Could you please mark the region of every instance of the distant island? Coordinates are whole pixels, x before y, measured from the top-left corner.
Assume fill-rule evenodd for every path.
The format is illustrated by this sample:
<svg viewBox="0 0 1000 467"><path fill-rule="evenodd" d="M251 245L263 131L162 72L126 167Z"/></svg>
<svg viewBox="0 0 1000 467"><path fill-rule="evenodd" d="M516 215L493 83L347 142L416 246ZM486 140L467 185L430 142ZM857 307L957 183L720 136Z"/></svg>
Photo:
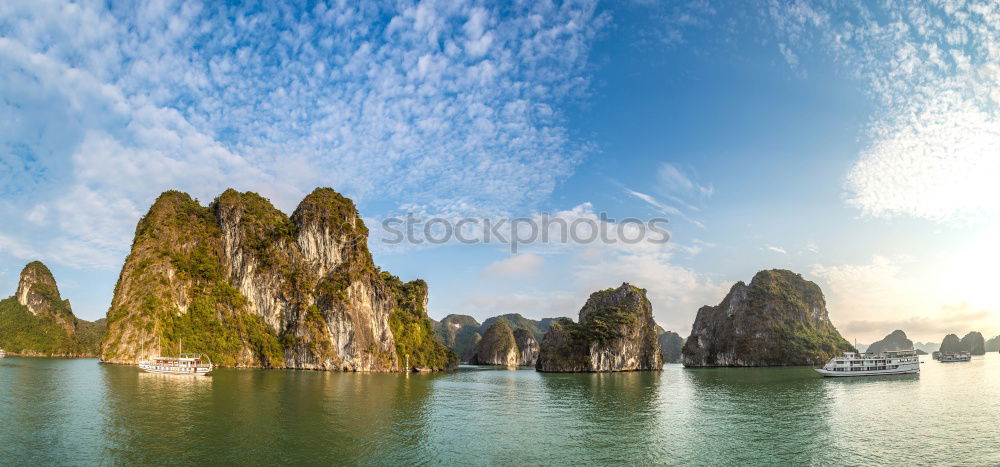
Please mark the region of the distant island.
<svg viewBox="0 0 1000 467"><path fill-rule="evenodd" d="M544 318L540 320L533 320L516 313L510 313L488 318L481 324L472 316L456 314L449 314L439 322L434 322L435 333L442 343L457 354L462 363L468 363L472 362L478 343L490 328L499 320L504 320L513 332L523 330L529 333L534 338L536 342L540 342L544 334L550 327L553 322L556 322L564 318Z"/></svg>
<svg viewBox="0 0 1000 467"><path fill-rule="evenodd" d="M469 363L483 365L500 365L509 367L526 366L534 366L537 360L540 348L538 342L531 332L523 328L512 330L506 319L495 320L478 343Z"/></svg>
<svg viewBox="0 0 1000 467"><path fill-rule="evenodd" d="M683 364L688 367L818 365L843 352L854 350L835 328L829 318L823 294L819 286L791 271L774 269L758 272L747 286L741 281L734 285L719 305L702 307L698 312L692 331L683 348Z"/></svg>
<svg viewBox="0 0 1000 467"><path fill-rule="evenodd" d="M953 354L963 352L967 352L973 355L984 355L986 352L986 342L982 334L976 331L968 332L961 340L956 334L949 334L944 337L940 347L940 352L946 354Z"/></svg>
<svg viewBox="0 0 1000 467"><path fill-rule="evenodd" d="M26 265L21 272L17 289L14 296L0 301L0 347L10 354L28 356L95 357L99 350L99 343L105 332L105 319L91 322L75 318L69 300L62 299L56 281L50 270L42 262L36 261Z"/></svg>

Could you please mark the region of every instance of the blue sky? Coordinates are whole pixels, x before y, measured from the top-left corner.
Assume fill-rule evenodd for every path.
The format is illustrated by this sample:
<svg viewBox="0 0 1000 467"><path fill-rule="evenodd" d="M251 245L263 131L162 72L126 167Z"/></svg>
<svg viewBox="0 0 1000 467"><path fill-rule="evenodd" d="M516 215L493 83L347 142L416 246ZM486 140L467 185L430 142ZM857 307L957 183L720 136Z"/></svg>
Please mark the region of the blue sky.
<svg viewBox="0 0 1000 467"><path fill-rule="evenodd" d="M89 320L104 316L137 219L164 189L184 189L205 203L228 187L261 192L287 213L315 186L330 186L355 199L370 225L408 212L450 218L555 215L566 217L670 218L671 241L664 245L530 245L513 256L505 245L384 245L377 227L369 240L378 264L406 279L425 278L431 286L430 316L462 313L481 318L513 311L535 318L575 314L591 291L627 281L648 289L658 322L686 336L698 307L718 303L732 284L768 267L791 268L824 287L832 319L847 337L865 342L901 327L917 340L938 340L946 332L1000 334L990 278L1000 257L996 174L1000 172L1000 7L996 3L955 1L866 3L777 1L731 2L518 2L507 4L452 2L371 2L360 8L312 2L290 5L220 6L195 2L81 3L14 1L0 3L0 290L13 290L22 264L36 258L49 264L78 315Z"/></svg>

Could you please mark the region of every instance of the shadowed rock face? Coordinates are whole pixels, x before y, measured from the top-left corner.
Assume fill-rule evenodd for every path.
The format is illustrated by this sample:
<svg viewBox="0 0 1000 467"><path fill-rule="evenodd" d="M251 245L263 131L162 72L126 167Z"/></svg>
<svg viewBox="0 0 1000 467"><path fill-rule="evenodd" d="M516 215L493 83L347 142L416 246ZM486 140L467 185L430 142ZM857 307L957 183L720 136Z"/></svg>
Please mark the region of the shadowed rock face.
<svg viewBox="0 0 1000 467"><path fill-rule="evenodd" d="M986 353L985 348L985 340L983 336L980 332L973 331L969 333L961 339L960 343L961 343L963 350L970 352L973 355L983 355Z"/></svg>
<svg viewBox="0 0 1000 467"><path fill-rule="evenodd" d="M480 330L481 324L471 316L466 315L450 314L436 324L436 334L443 344L456 353L462 362L469 362L475 354L476 348L482 337Z"/></svg>
<svg viewBox="0 0 1000 467"><path fill-rule="evenodd" d="M451 353L434 338L432 325L426 315L427 285L421 280L405 283L375 267L366 245L368 232L352 202L329 188L319 188L305 198L290 217L274 208L268 200L254 193L227 190L206 208L182 192L167 192L160 196L137 226L132 250L123 267L108 316L108 334L101 347L104 360L115 363L132 363L149 356L178 348L183 340L185 350L207 354L220 366L293 368L356 371L400 371L408 360L412 367L445 368L455 363Z"/></svg>
<svg viewBox="0 0 1000 467"><path fill-rule="evenodd" d="M790 271L784 270L766 270L756 274L749 286L741 282L736 283L718 306L705 306L699 310L692 331L683 348L683 364L690 367L741 366L817 365L842 352L853 350L852 346L840 335L829 319L822 292L817 285Z"/></svg>
<svg viewBox="0 0 1000 467"><path fill-rule="evenodd" d="M986 352L986 341L981 333L975 331L970 332L960 339L954 334L948 334L942 342L940 349L941 353L951 353L968 352L973 355L984 355Z"/></svg>
<svg viewBox="0 0 1000 467"><path fill-rule="evenodd" d="M579 324L566 319L552 324L542 341L536 367L537 371L552 372L590 372L660 370L663 364L655 323L652 316L652 307L646 296L645 290L624 283L619 288L605 290L593 293L579 313Z"/></svg>
<svg viewBox="0 0 1000 467"><path fill-rule="evenodd" d="M940 347L940 352L945 353L956 353L960 352L964 350L960 340L957 335L953 334L947 334L944 338Z"/></svg>
<svg viewBox="0 0 1000 467"><path fill-rule="evenodd" d="M877 353L886 351L901 350L915 350L913 342L907 338L906 334L901 330L896 330L891 333L881 340L873 343L868 347L867 352L872 353Z"/></svg>
<svg viewBox="0 0 1000 467"><path fill-rule="evenodd" d="M682 359L682 348L685 341L679 334L671 331L666 331L659 335L659 340L663 357L664 363L681 363Z"/></svg>

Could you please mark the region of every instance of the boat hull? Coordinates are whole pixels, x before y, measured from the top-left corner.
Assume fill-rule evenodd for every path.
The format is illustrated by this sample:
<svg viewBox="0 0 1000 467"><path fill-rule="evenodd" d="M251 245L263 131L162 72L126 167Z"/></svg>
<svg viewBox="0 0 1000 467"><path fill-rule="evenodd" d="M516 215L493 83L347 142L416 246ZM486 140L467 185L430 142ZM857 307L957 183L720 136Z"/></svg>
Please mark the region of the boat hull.
<svg viewBox="0 0 1000 467"><path fill-rule="evenodd" d="M195 368L180 368L163 366L140 364L139 366L141 370L149 373L160 374L185 375L189 375L204 376L211 372L212 368L203 367Z"/></svg>
<svg viewBox="0 0 1000 467"><path fill-rule="evenodd" d="M898 375L905 374L915 374L919 373L919 368L888 370L862 371L851 372L845 371L832 371L820 368L817 368L816 371L825 377L850 377L873 376Z"/></svg>

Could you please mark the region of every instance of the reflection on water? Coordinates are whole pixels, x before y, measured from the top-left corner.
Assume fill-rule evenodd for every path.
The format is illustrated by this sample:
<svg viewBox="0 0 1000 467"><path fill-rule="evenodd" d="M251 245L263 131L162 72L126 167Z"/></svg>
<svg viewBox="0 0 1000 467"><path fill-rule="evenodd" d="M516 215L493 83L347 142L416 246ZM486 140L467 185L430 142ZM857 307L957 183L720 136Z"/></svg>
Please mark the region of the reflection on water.
<svg viewBox="0 0 1000 467"><path fill-rule="evenodd" d="M93 360L7 358L0 361L0 464L70 464L243 463L249 458L260 464L714 464L835 464L900 463L1000 464L1000 401L1000 355L989 355L966 364L924 363L922 374L869 378L822 379L809 368L685 370L678 365L666 365L661 372L598 374L543 374L528 370L510 371L484 367L464 367L456 373L403 375L219 369L210 377L147 374L128 366L99 365Z"/></svg>

